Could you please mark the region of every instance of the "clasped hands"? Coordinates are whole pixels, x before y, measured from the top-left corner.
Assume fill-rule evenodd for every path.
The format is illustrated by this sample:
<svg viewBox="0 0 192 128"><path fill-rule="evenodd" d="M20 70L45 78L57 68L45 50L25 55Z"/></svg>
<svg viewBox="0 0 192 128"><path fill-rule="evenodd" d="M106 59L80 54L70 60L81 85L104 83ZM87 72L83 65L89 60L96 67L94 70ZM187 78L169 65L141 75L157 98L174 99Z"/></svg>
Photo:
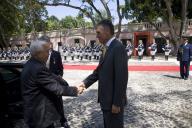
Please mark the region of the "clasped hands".
<svg viewBox="0 0 192 128"><path fill-rule="evenodd" d="M77 88L78 94L82 94L85 89L85 84L83 83L79 84L81 85L76 86Z"/></svg>
<svg viewBox="0 0 192 128"><path fill-rule="evenodd" d="M76 86L77 88L78 94L82 94L83 92L86 88L85 89L85 85L86 84L82 83L78 86ZM111 110L113 114L118 114L121 110L119 106L113 105L112 104L112 109Z"/></svg>

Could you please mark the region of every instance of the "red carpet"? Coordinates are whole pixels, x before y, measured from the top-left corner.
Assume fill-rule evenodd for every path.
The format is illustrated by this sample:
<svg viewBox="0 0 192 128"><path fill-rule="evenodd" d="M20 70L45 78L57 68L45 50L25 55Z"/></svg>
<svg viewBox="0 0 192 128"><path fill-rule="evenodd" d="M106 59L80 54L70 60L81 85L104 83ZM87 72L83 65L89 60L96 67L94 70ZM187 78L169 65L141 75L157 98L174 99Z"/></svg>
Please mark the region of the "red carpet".
<svg viewBox="0 0 192 128"><path fill-rule="evenodd" d="M179 66L130 66L128 67L129 71L167 71L178 72L179 70ZM97 65L64 65L64 69L67 70L93 70L95 69ZM190 68L191 70L192 68L192 67Z"/></svg>

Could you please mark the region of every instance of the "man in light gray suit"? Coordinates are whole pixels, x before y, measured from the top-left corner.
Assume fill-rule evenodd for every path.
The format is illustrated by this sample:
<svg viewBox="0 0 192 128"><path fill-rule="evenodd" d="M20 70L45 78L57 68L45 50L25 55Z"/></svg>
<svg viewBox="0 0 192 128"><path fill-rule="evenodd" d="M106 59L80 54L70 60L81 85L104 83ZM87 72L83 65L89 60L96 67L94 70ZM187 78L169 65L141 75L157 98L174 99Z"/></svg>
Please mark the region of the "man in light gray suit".
<svg viewBox="0 0 192 128"><path fill-rule="evenodd" d="M86 88L87 88L92 85L92 84L98 80L98 101L100 104L103 113L104 123L104 127L107 128L123 128L123 119L124 107L126 104L127 96L126 98L126 93L128 78L128 74L127 55L125 49L125 48L114 36L114 27L110 20L104 20L97 24L96 29L97 37L100 43L102 43L104 48L103 49L103 53L100 60L98 67L94 70L92 74L87 77L80 86Z"/></svg>

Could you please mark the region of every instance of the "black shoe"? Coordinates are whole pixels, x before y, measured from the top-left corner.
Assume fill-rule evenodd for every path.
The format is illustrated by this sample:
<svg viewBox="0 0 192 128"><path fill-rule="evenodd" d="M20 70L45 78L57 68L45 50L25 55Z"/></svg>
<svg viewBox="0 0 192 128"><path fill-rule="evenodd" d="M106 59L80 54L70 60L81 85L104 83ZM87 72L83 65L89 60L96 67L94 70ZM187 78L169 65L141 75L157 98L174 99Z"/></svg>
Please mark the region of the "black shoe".
<svg viewBox="0 0 192 128"><path fill-rule="evenodd" d="M185 76L184 80L188 80L187 76L186 78Z"/></svg>

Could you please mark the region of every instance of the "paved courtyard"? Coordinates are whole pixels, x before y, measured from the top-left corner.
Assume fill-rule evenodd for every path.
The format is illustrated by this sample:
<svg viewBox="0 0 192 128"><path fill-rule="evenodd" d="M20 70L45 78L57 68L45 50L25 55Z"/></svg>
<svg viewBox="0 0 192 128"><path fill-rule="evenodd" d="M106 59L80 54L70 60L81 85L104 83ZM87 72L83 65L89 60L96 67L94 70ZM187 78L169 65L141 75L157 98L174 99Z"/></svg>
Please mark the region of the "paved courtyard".
<svg viewBox="0 0 192 128"><path fill-rule="evenodd" d="M130 71L129 74L128 88L127 89L128 103L125 109L125 113L124 118L125 128L192 128L192 75L188 80L184 80L179 78L179 72L175 71L174 72L166 71ZM82 94L78 97L63 97L63 101L64 105L65 113L71 127L72 128L103 128L103 122L102 113L99 105L97 102L97 91L98 83L95 83ZM79 84L82 80L92 72L91 70L75 70L65 69L63 78L69 82L70 86L80 85ZM157 60L153 63L150 59L140 62L133 60L129 61L129 65L133 66L136 65L146 66L155 65L159 65L178 66L178 63L173 59L167 62L162 59ZM69 62L66 64L80 64L77 62L73 63ZM90 64L96 65L98 63L87 63ZM17 128L21 128L18 124Z"/></svg>
<svg viewBox="0 0 192 128"><path fill-rule="evenodd" d="M129 72L129 81L127 91L128 100L128 104L125 109L125 113L124 117L125 121L125 128L184 128L188 128L192 127L192 79L186 80L179 79L179 75L178 72ZM99 104L97 102L97 83L96 83L88 89L83 94L76 98L67 97L63 97L66 116L67 117L72 128L103 128L102 115ZM64 77L71 85L76 85L92 71L76 71L66 70Z"/></svg>

